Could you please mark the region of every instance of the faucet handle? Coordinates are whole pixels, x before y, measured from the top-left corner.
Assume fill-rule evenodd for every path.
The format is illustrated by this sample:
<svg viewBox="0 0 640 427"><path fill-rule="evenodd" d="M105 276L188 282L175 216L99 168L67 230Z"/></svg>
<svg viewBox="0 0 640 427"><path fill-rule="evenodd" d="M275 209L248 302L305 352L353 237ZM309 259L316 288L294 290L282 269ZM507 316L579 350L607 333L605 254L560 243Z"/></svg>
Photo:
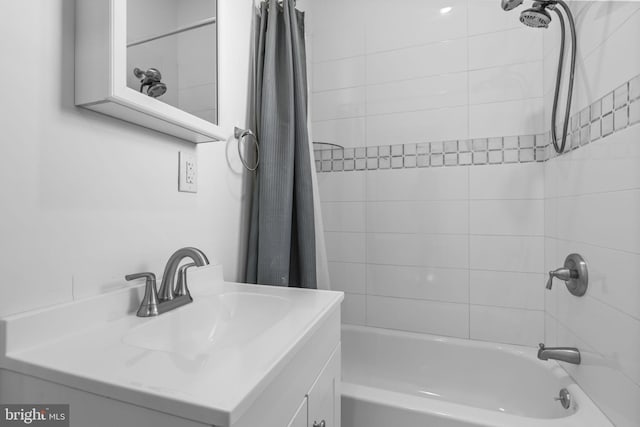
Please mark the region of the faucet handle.
<svg viewBox="0 0 640 427"><path fill-rule="evenodd" d="M146 279L145 293L137 313L137 317L150 317L159 315L158 308L158 298L156 286L156 278L154 273L148 272L131 274L124 277L128 281L144 278Z"/></svg>
<svg viewBox="0 0 640 427"><path fill-rule="evenodd" d="M177 284L174 293L174 297L183 296L189 296L190 298L190 293L187 286L187 269L188 269L197 265L194 263L189 263L181 266L178 270L178 275Z"/></svg>

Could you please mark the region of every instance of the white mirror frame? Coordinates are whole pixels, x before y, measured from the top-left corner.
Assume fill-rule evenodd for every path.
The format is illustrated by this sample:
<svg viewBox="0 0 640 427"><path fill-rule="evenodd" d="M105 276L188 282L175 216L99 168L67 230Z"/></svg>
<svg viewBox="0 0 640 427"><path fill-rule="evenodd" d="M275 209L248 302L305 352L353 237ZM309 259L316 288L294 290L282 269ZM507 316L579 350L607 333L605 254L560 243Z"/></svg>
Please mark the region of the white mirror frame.
<svg viewBox="0 0 640 427"><path fill-rule="evenodd" d="M187 140L196 143L224 140L230 135L231 131L127 87L126 74L128 72L126 44L127 30L127 7L126 0L84 0L76 2L76 46L75 69L75 104L95 111Z"/></svg>

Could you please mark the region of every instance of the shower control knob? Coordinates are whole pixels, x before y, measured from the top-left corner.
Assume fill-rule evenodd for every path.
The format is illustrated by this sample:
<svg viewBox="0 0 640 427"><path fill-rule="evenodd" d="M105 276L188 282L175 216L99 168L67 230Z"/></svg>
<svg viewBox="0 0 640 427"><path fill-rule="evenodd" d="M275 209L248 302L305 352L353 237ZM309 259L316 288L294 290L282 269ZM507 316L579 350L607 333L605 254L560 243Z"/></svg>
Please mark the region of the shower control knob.
<svg viewBox="0 0 640 427"><path fill-rule="evenodd" d="M583 296L586 292L588 285L588 272L586 262L582 256L574 253L567 256L563 267L549 272L549 276L546 287L548 289L552 289L553 278L557 278L561 280L565 281L567 288L572 295L579 296Z"/></svg>
<svg viewBox="0 0 640 427"><path fill-rule="evenodd" d="M326 423L325 424L325 420L323 420L319 423L314 421L313 426L314 427L325 427Z"/></svg>

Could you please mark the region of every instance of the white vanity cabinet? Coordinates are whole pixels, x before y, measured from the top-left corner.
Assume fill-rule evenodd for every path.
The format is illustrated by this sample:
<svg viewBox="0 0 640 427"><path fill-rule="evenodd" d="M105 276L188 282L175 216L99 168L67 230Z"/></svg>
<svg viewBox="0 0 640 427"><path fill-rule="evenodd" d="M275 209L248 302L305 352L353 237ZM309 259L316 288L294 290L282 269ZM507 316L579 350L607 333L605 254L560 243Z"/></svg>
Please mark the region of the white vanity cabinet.
<svg viewBox="0 0 640 427"><path fill-rule="evenodd" d="M340 361L341 357L340 347L338 347L323 369L320 375L316 380L309 392L305 397L287 427L340 427L341 413L340 400L340 385L341 365Z"/></svg>
<svg viewBox="0 0 640 427"><path fill-rule="evenodd" d="M306 396L305 397L287 427L307 427L308 423L308 400Z"/></svg>
<svg viewBox="0 0 640 427"><path fill-rule="evenodd" d="M70 427L102 427L125 426L150 427L340 427L340 379L341 375L340 314L341 293L229 283L223 281L221 271L202 271L203 276L193 275L190 287L194 302L155 319L137 318L131 301L139 300L142 289L133 288L75 302L0 319L0 404L70 404ZM238 316L226 318L215 313L231 313L233 308ZM215 340L206 340L213 328L218 334Z"/></svg>

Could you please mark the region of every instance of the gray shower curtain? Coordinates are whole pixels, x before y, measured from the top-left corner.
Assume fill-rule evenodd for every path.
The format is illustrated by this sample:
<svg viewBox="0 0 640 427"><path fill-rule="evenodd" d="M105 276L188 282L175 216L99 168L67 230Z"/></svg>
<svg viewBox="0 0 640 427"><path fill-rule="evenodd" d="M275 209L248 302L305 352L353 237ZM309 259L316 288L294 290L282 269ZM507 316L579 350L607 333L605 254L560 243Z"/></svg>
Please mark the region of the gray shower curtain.
<svg viewBox="0 0 640 427"><path fill-rule="evenodd" d="M304 39L304 14L295 9L294 0L283 0L282 5L276 0L261 3L253 22L251 94L249 117L250 127L256 134L260 143L259 164L253 187L246 271L246 282L251 283L310 288L316 288L316 251L312 178L307 120L307 90L306 57Z"/></svg>

